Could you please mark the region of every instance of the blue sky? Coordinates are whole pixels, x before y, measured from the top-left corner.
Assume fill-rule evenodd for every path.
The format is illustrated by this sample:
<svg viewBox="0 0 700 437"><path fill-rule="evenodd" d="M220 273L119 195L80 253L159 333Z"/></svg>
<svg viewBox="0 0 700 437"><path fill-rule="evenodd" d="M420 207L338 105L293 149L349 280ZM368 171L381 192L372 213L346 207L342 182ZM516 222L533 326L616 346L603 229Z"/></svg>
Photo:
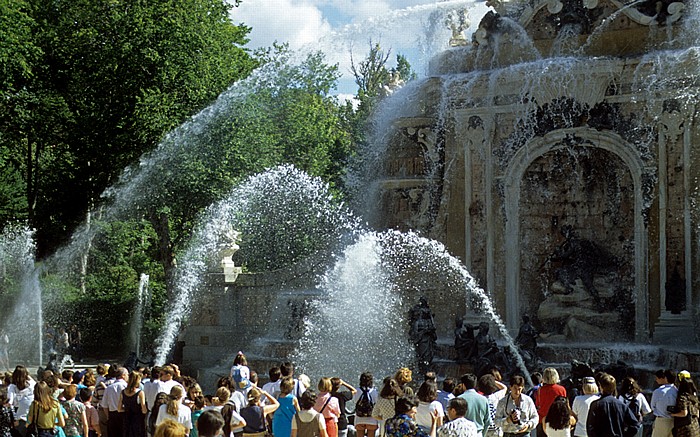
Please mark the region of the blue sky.
<svg viewBox="0 0 700 437"><path fill-rule="evenodd" d="M329 62L338 64L343 77L340 81L338 93L351 94L357 91L350 71L350 54L356 61L362 59L368 50L370 41L380 43L383 49L392 51L391 62L397 53L404 54L420 76L426 75L428 62L433 55L448 47L449 31L443 20L445 11L456 8L467 8L470 12L472 25L468 33L474 30L481 18L488 9L482 1L448 0L436 1L414 0L243 0L240 6L232 10L232 20L237 23L242 22L252 27L249 48L269 47L275 41L289 43L292 48L300 50L323 50Z"/></svg>

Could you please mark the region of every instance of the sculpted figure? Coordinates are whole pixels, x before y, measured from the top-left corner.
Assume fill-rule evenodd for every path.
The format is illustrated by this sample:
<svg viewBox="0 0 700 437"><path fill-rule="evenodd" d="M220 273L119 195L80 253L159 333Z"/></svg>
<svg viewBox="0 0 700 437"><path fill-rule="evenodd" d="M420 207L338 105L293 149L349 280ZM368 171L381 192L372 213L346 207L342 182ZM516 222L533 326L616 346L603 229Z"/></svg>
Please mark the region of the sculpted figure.
<svg viewBox="0 0 700 437"><path fill-rule="evenodd" d="M413 307L410 314L410 326L409 335L415 346L419 370L423 374L428 372L432 363L436 346L437 335L432 313L425 297L421 297L418 304Z"/></svg>
<svg viewBox="0 0 700 437"><path fill-rule="evenodd" d="M457 363L463 363L468 362L475 342L474 332L477 328L467 323L465 325L463 318L456 318L456 327L454 332L455 338L454 346L457 353Z"/></svg>

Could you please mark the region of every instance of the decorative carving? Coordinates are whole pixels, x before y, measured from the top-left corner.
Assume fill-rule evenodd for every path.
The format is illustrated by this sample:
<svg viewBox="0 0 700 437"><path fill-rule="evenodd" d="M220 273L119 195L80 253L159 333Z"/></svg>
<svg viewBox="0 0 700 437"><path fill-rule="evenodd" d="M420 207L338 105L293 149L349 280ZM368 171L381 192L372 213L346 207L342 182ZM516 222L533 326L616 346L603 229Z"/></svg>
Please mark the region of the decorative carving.
<svg viewBox="0 0 700 437"><path fill-rule="evenodd" d="M452 33L449 43L451 47L464 46L468 45L468 42L463 32L470 26L471 22L468 17L468 11L465 9L456 9L449 12L446 17L445 24L451 29Z"/></svg>
<svg viewBox="0 0 700 437"><path fill-rule="evenodd" d="M668 140L668 141L673 143L677 141L679 136L683 133L683 125L686 118L681 112L673 108L672 110L662 113L659 119L659 130Z"/></svg>
<svg viewBox="0 0 700 437"><path fill-rule="evenodd" d="M559 0L547 0L546 4L547 6L547 10L552 14L557 14L563 10L564 4Z"/></svg>
<svg viewBox="0 0 700 437"><path fill-rule="evenodd" d="M407 135L423 147L423 152L427 167L431 170L440 163L440 158L437 143L437 133L429 127L418 128L414 127L409 127L405 129Z"/></svg>

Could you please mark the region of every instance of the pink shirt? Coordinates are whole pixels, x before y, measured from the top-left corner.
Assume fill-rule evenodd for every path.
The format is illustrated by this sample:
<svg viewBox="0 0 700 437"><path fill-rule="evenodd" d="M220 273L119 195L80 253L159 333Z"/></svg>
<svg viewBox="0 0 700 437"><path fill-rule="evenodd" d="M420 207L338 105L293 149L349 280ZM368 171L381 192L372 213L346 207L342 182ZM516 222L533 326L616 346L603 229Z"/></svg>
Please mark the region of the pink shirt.
<svg viewBox="0 0 700 437"><path fill-rule="evenodd" d="M315 404L313 408L318 412L323 414L324 418L333 418L333 420L337 422L340 411L339 404L337 398L333 397L327 392L321 392L318 396Z"/></svg>

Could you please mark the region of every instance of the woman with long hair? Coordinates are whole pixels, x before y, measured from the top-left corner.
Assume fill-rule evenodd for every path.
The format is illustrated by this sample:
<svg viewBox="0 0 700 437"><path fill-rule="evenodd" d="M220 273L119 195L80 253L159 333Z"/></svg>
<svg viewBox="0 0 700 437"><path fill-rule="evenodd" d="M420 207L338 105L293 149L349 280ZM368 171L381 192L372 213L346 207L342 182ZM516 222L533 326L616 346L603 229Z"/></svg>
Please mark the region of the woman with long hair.
<svg viewBox="0 0 700 437"><path fill-rule="evenodd" d="M326 423L326 429L329 437L337 437L338 435L337 421L340 414L340 410L338 400L330 394L332 388L332 384L330 378L324 377L319 380L318 387L319 392L314 409L322 415Z"/></svg>
<svg viewBox="0 0 700 437"><path fill-rule="evenodd" d="M441 427L445 413L441 403L437 399L437 392L438 392L436 383L432 381L425 381L420 386L417 393L418 403L415 419L417 425L425 431L429 431L433 420L432 418L433 414L437 414L437 421L436 426Z"/></svg>
<svg viewBox="0 0 700 437"><path fill-rule="evenodd" d="M642 390L634 378L630 377L625 377L622 381L618 397L624 403L632 409L641 425L643 420L643 416L652 412L652 410L642 391ZM641 437L643 433L643 427L640 426L637 436Z"/></svg>
<svg viewBox="0 0 700 437"><path fill-rule="evenodd" d="M247 406L241 409L240 414L246 422L243 432L244 437L264 437L267 429L265 417L277 410L279 406L279 402L271 395L253 386L247 395ZM266 399L265 405L263 405L262 398L264 395Z"/></svg>
<svg viewBox="0 0 700 437"><path fill-rule="evenodd" d="M378 420L379 424L380 436L384 436L384 427L385 421L395 416L396 414L395 406L398 398L404 395L403 391L396 380L390 377L386 377L383 382L383 385L372 412L373 417Z"/></svg>
<svg viewBox="0 0 700 437"><path fill-rule="evenodd" d="M17 365L12 374L11 383L8 387L8 403L16 409L15 418L18 422L17 429L23 437L26 432L27 413L34 399L34 390L36 382L31 377L25 366Z"/></svg>
<svg viewBox="0 0 700 437"><path fill-rule="evenodd" d="M245 391L249 389L251 385L250 378L250 368L249 370L247 359L241 350L239 351L233 361L233 365L230 372L230 375L235 384L236 391Z"/></svg>
<svg viewBox="0 0 700 437"><path fill-rule="evenodd" d="M39 437L53 437L56 433L56 426L65 427L65 420L59 402L52 397L53 389L47 385L44 381L35 384L34 391L34 399L30 406L27 416L27 424L36 424L39 433Z"/></svg>
<svg viewBox="0 0 700 437"><path fill-rule="evenodd" d="M571 428L576 424L576 419L572 413L567 398L562 396L557 396L549 407L547 415L543 423L543 429L547 437L571 437Z"/></svg>
<svg viewBox="0 0 700 437"><path fill-rule="evenodd" d="M598 386L594 378L589 376L583 378L582 390L584 394L575 397L572 407L572 411L578 419L574 431L574 437L588 437L586 426L588 413L591 405L594 401L600 398Z"/></svg>
<svg viewBox="0 0 700 437"><path fill-rule="evenodd" d="M173 420L185 426L188 435L192 428L191 417L191 410L182 404L182 400L184 397L184 391L182 387L178 385L172 387L166 404L162 405L159 409L156 423L156 427L168 419Z"/></svg>
<svg viewBox="0 0 700 437"><path fill-rule="evenodd" d="M699 402L697 396L697 389L689 374L687 378L681 378L678 384L678 391L675 411L671 414L674 418L674 425L673 432L674 437L700 437L700 424L698 423L699 407Z"/></svg>
<svg viewBox="0 0 700 437"><path fill-rule="evenodd" d="M142 374L137 371L132 371L129 376L128 385L120 394L118 405L118 411L123 413L124 428L124 437L145 437L146 433L145 420L147 409L144 392L140 387L142 378Z"/></svg>

